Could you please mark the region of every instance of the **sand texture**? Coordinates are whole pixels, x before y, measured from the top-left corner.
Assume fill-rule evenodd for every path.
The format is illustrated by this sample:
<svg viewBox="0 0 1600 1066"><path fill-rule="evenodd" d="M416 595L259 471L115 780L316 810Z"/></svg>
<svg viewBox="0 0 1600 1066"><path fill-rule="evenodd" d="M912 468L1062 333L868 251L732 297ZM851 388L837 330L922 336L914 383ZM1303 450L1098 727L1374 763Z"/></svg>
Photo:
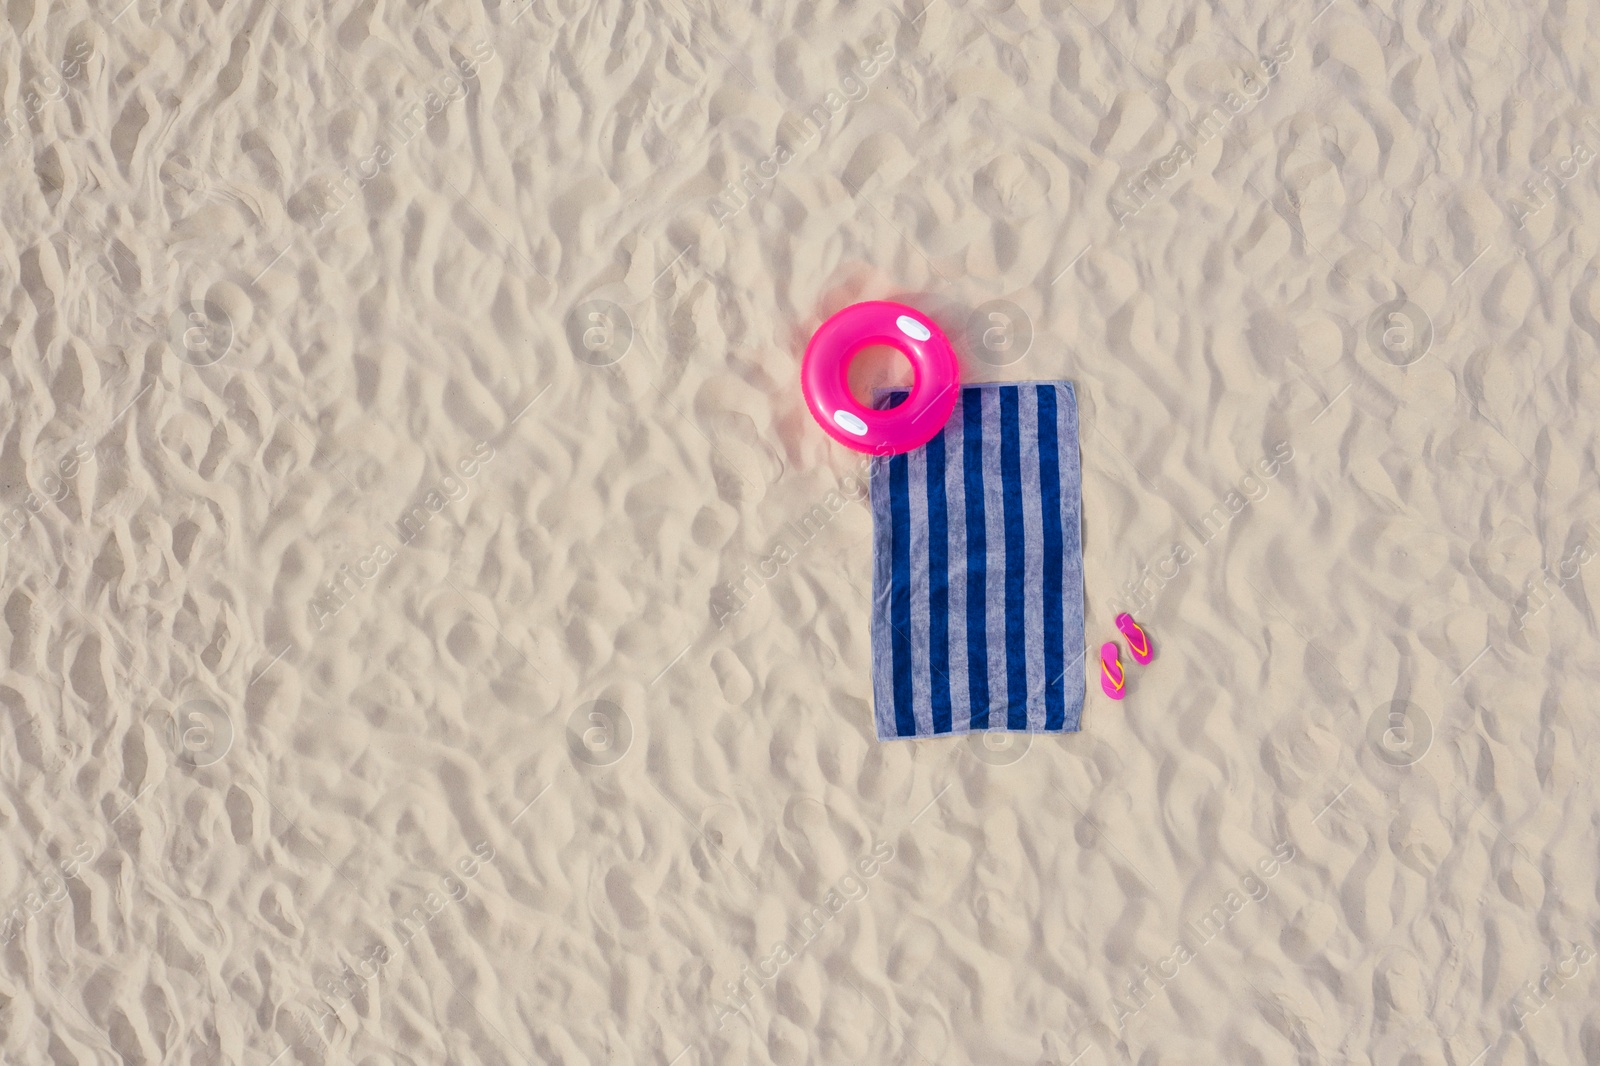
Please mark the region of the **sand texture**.
<svg viewBox="0 0 1600 1066"><path fill-rule="evenodd" d="M1484 0L796 2L7 0L0 71L0 1062L36 1066L980 1064L984 1066L1600 1063L1600 649L1589 589L1600 575L1595 416L1600 413L1600 7ZM875 741L870 700L870 522L860 461L813 424L798 390L798 355L825 316L861 298L914 302L948 330L973 381L1072 380L1080 400L1087 622L1092 653L1131 608L1157 644L1118 705L1092 680L1079 735Z"/></svg>

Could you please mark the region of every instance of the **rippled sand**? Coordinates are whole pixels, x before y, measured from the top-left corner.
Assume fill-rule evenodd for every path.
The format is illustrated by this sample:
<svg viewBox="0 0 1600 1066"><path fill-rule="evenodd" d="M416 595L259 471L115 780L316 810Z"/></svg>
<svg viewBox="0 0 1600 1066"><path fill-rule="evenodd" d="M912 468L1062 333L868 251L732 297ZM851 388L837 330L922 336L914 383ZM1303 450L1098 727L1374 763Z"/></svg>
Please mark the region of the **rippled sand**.
<svg viewBox="0 0 1600 1066"><path fill-rule="evenodd" d="M0 1060L34 1064L722 1063L1600 1063L1596 621L1588 595L1600 546L1593 416L1600 407L1600 132L1595 9L1472 0L1393 4L829 3L456 4L11 1L1 55L0 666ZM865 297L914 301L947 326L975 380L1073 379L1081 402L1088 629L1097 643L1131 606L1158 646L1118 706L1091 690L1081 735L877 744L869 707L869 523L856 460L813 426L797 389L798 352L826 314ZM813 536L794 523L837 491L847 500Z"/></svg>

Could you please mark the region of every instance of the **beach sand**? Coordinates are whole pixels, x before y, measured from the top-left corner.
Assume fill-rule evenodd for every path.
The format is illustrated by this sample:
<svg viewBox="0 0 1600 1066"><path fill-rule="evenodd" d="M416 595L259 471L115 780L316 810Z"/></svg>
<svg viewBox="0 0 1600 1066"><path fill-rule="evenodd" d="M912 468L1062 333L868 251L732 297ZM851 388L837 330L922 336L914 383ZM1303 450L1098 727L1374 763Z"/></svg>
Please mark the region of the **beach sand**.
<svg viewBox="0 0 1600 1066"><path fill-rule="evenodd" d="M1600 1062L1596 624L1587 590L1600 574L1594 414L1600 407L1600 111L1592 97L1600 12L1483 0L1393 4L823 3L459 4L12 1L2 55L0 566L0 1060L22 1064L1066 1064ZM1087 625L1093 650L1131 608L1158 650L1116 705L1092 681L1080 734L876 742L870 706L870 525L859 461L813 424L798 389L799 353L825 316L862 298L912 302L944 324L974 381L1071 379L1080 398Z"/></svg>

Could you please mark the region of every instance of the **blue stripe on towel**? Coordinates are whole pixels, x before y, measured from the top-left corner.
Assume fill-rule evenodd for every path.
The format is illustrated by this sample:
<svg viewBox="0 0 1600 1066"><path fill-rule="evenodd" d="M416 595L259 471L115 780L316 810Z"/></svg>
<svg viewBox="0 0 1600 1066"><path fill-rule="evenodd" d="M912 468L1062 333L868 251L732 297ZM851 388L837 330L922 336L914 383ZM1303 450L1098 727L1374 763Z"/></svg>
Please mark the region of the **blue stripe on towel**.
<svg viewBox="0 0 1600 1066"><path fill-rule="evenodd" d="M962 400L963 426L963 462L967 542L967 646L969 677L970 727L976 729L988 728L989 720L986 569L987 563L983 474L983 437L982 392L977 389L965 389Z"/></svg>
<svg viewBox="0 0 1600 1066"><path fill-rule="evenodd" d="M1084 693L1080 472L1075 394L1069 382L966 386L949 423L923 450L872 462L871 493L874 533L872 646L875 719L879 739L998 729L1061 732L1079 729ZM879 406L891 406L905 396L902 389L880 397Z"/></svg>
<svg viewBox="0 0 1600 1066"><path fill-rule="evenodd" d="M1063 679L1065 650L1063 628L1063 546L1056 391L1052 386L1037 386L1039 441L1039 472L1042 516L1043 586L1043 651L1046 682L1045 693L1045 729L1058 731L1063 727L1065 712Z"/></svg>
<svg viewBox="0 0 1600 1066"><path fill-rule="evenodd" d="M930 697L932 728L935 733L948 733L952 730L948 619L948 523L946 495L945 434L942 430L926 448L927 469L928 567L930 646Z"/></svg>
<svg viewBox="0 0 1600 1066"><path fill-rule="evenodd" d="M911 521L909 499L908 459L904 453L889 459L892 580L890 602L891 606L894 712L897 736L914 736L917 732L913 714L911 629Z"/></svg>
<svg viewBox="0 0 1600 1066"><path fill-rule="evenodd" d="M1014 385L1000 388L1001 470L1005 551L1004 574L1005 644L1008 703L1007 729L1025 731L1027 724L1027 699L1026 640L1024 628L1025 567L1024 528L1018 416L1018 390Z"/></svg>

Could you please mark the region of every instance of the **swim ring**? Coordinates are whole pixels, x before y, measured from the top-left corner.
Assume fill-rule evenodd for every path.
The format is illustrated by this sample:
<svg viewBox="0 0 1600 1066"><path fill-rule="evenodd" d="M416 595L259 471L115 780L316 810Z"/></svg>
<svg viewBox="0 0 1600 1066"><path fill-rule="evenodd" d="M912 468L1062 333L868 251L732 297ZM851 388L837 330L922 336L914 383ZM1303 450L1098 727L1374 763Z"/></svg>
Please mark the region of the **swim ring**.
<svg viewBox="0 0 1600 1066"><path fill-rule="evenodd" d="M926 316L910 306L888 301L869 301L848 306L828 318L811 337L802 364L802 390L812 414L822 428L837 441L855 450L880 455L898 454L923 445L936 436L951 415L959 393L959 364L945 333ZM850 362L861 350L874 345L890 346L903 353L913 368L914 380L906 400L889 410L876 410L862 406L851 394L847 375Z"/></svg>

